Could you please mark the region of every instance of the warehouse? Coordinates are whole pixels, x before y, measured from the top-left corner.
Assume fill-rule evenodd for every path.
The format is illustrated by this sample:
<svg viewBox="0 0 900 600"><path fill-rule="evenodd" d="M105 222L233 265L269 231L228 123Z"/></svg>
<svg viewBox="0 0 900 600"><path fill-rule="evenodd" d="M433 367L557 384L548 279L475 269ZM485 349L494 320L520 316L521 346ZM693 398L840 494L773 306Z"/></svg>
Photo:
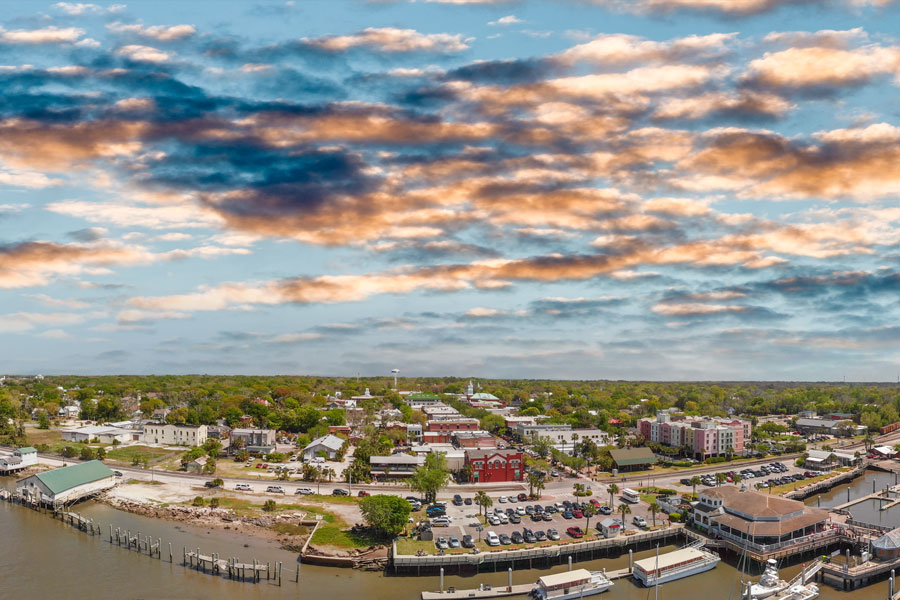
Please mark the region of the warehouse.
<svg viewBox="0 0 900 600"><path fill-rule="evenodd" d="M36 474L17 481L17 493L28 501L57 506L75 502L84 498L95 495L115 485L115 473L100 461L94 460Z"/></svg>

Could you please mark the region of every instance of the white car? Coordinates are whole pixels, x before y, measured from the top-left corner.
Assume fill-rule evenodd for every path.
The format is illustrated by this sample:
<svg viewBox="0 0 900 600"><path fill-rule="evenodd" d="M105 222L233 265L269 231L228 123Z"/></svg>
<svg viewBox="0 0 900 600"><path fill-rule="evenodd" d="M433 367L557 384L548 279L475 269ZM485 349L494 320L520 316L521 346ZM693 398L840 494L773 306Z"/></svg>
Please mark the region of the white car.
<svg viewBox="0 0 900 600"><path fill-rule="evenodd" d="M236 492L237 491L252 491L252 487L248 484L244 483L237 483L235 487Z"/></svg>
<svg viewBox="0 0 900 600"><path fill-rule="evenodd" d="M635 526L642 527L642 528L647 527L647 523L645 519L642 517L637 515L633 517L633 522Z"/></svg>
<svg viewBox="0 0 900 600"><path fill-rule="evenodd" d="M285 490L280 486L268 486L266 490L267 493L275 493L284 494Z"/></svg>
<svg viewBox="0 0 900 600"><path fill-rule="evenodd" d="M298 488L295 493L296 494L306 495L310 495L314 494L314 491L309 488Z"/></svg>
<svg viewBox="0 0 900 600"><path fill-rule="evenodd" d="M492 525L496 526L501 524L501 522L498 516L496 515L492 515L488 518L488 522Z"/></svg>
<svg viewBox="0 0 900 600"><path fill-rule="evenodd" d="M507 498L503 496L501 496L498 498L498 502L501 503L505 503L507 502Z"/></svg>
<svg viewBox="0 0 900 600"><path fill-rule="evenodd" d="M485 539L486 543L490 546L500 546L500 541L499 537L494 531L490 530L486 533L486 537Z"/></svg>
<svg viewBox="0 0 900 600"><path fill-rule="evenodd" d="M449 527L452 521L451 521L450 517L444 516L440 516L442 517L437 517L430 522L433 527Z"/></svg>
<svg viewBox="0 0 900 600"><path fill-rule="evenodd" d="M507 514L503 513L497 515L499 519L501 524L507 524L509 523L509 519Z"/></svg>

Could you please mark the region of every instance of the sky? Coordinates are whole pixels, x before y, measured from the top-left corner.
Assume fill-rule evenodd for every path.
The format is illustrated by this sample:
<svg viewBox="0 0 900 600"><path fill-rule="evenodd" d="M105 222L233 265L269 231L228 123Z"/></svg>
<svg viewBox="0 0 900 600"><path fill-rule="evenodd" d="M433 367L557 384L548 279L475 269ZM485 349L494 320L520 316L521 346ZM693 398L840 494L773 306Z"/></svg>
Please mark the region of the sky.
<svg viewBox="0 0 900 600"><path fill-rule="evenodd" d="M49 374L186 373L385 375L582 379L895 381L900 375L900 123L900 0L305 0L257 2L220 1L108 3L5 3L0 28L0 372Z"/></svg>

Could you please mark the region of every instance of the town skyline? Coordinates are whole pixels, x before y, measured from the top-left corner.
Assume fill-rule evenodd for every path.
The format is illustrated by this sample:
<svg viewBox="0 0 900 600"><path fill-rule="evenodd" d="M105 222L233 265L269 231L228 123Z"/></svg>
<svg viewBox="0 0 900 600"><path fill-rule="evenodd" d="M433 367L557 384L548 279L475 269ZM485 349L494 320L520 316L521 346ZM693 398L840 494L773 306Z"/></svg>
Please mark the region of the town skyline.
<svg viewBox="0 0 900 600"><path fill-rule="evenodd" d="M900 73L897 1L666 0L346 2L279 2L164 5L152 3L32 3L9 6L0 24L0 291L4 372L53 374L182 373L386 376L396 367L401 375L553 380L894 382L898 380L900 217L900 129L895 102Z"/></svg>

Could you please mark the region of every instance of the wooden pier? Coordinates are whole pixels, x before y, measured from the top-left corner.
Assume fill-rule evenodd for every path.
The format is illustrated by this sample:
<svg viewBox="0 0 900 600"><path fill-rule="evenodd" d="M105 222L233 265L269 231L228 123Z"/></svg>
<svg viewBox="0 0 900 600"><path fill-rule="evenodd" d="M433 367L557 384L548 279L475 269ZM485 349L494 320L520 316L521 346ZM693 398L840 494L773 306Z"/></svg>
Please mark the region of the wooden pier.
<svg viewBox="0 0 900 600"><path fill-rule="evenodd" d="M832 562L824 564L819 574L819 580L839 589L852 590L869 584L888 576L894 571L900 568L900 558L887 561L875 560L871 559L865 562L851 566L846 557L842 562Z"/></svg>

